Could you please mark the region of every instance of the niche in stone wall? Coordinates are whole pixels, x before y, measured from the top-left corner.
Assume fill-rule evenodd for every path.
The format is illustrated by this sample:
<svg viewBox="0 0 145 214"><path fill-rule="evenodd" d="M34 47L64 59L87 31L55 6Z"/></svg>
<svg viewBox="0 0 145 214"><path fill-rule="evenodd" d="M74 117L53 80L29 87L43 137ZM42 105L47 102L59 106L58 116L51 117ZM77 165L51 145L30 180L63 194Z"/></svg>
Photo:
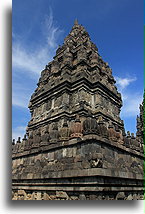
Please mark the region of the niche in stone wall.
<svg viewBox="0 0 145 214"><path fill-rule="evenodd" d="M33 115L32 113L33 117L35 117L37 113L37 109L36 107L33 111Z"/></svg>
<svg viewBox="0 0 145 214"><path fill-rule="evenodd" d="M102 96L98 93L97 92L94 96L94 103L96 108L102 105Z"/></svg>
<svg viewBox="0 0 145 214"><path fill-rule="evenodd" d="M92 96L89 92L88 93L86 89L80 89L78 92L78 97L79 103L81 101L85 101L87 105L91 107L92 105Z"/></svg>
<svg viewBox="0 0 145 214"><path fill-rule="evenodd" d="M63 97L62 103L63 103L64 106L65 104L68 105L69 105L69 94L67 93L63 93L62 97Z"/></svg>
<svg viewBox="0 0 145 214"><path fill-rule="evenodd" d="M33 113L33 117L36 118L37 118L41 115L42 111L42 106L38 106L34 109Z"/></svg>
<svg viewBox="0 0 145 214"><path fill-rule="evenodd" d="M38 116L42 114L43 106L41 104L38 108Z"/></svg>
<svg viewBox="0 0 145 214"><path fill-rule="evenodd" d="M49 111L51 108L52 104L52 100L50 99L46 101L44 105L44 111Z"/></svg>
<svg viewBox="0 0 145 214"><path fill-rule="evenodd" d="M60 97L56 97L54 100L54 108L59 108L62 104L62 96L58 96Z"/></svg>
<svg viewBox="0 0 145 214"><path fill-rule="evenodd" d="M45 125L40 128L41 134L41 136L44 135L44 134L47 128L47 131L49 131L49 125Z"/></svg>
<svg viewBox="0 0 145 214"><path fill-rule="evenodd" d="M74 92L70 97L70 103L71 107L74 107L78 104L79 100L78 91Z"/></svg>

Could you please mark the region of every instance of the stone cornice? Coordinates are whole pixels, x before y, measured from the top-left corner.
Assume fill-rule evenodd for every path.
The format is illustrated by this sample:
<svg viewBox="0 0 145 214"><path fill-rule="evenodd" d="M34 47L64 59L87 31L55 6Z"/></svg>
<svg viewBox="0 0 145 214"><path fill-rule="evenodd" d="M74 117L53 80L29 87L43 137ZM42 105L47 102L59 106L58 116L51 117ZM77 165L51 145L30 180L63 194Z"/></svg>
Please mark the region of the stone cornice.
<svg viewBox="0 0 145 214"><path fill-rule="evenodd" d="M57 85L46 91L38 95L32 99L31 98L32 105L34 105L39 102L43 102L44 100L49 99L55 95L56 97L56 94L62 94L63 91L68 91L68 93L72 93L73 91L78 90L78 88L84 87L88 90L90 91L93 90L92 93L93 93L95 89L96 92L99 88L100 89L105 92L108 96L113 98L118 102L120 103L120 108L122 105L121 100L120 96L119 96L110 90L104 85L98 81L97 81L93 83L90 81L85 77L79 77L81 78L73 82L66 80L58 85Z"/></svg>
<svg viewBox="0 0 145 214"><path fill-rule="evenodd" d="M105 146L105 145L111 147L112 149L114 148L119 150L127 154L130 154L134 156L139 157L142 159L144 158L144 154L141 153L133 150L124 146L119 144L119 143L111 141L105 138L99 137L101 136L93 135L88 135L86 136L85 136L81 139L75 139L77 138L67 141L59 141L55 144L48 144L48 146L44 146L34 149L30 149L29 151L25 151L22 153L14 154L12 155L12 159L15 159L25 157L36 154L45 152L49 152L53 150L57 150L61 148L64 148L77 145L78 144L89 143L87 144L95 142Z"/></svg>

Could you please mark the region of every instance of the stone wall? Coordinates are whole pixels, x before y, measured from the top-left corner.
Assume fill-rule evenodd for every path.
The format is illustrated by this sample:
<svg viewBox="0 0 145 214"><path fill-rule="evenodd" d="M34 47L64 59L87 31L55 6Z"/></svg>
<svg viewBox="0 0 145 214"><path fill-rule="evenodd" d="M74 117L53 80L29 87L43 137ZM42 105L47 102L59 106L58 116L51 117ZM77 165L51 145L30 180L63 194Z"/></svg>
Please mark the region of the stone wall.
<svg viewBox="0 0 145 214"><path fill-rule="evenodd" d="M106 191L100 192L85 192L85 191L77 194L76 192L60 191L31 191L19 190L17 191L13 191L12 194L12 200L143 200L143 191L141 194L137 192L104 192Z"/></svg>
<svg viewBox="0 0 145 214"><path fill-rule="evenodd" d="M21 198L25 197L25 200L59 200L63 199L68 200L84 200L90 200L91 198L103 200L108 198L109 200L118 199L118 194L124 195L124 199L129 200L128 197L136 199L143 197L143 154L125 147L116 143L111 142L106 139L102 139L97 136L89 135L84 138L84 140L79 141L76 139L69 140L68 142L61 142L61 144L53 144L44 148L41 152L36 150L29 152L29 154L24 153L13 157L12 175L13 179L13 199L20 198L17 190L25 190L25 194ZM60 192L67 197L57 197Z"/></svg>

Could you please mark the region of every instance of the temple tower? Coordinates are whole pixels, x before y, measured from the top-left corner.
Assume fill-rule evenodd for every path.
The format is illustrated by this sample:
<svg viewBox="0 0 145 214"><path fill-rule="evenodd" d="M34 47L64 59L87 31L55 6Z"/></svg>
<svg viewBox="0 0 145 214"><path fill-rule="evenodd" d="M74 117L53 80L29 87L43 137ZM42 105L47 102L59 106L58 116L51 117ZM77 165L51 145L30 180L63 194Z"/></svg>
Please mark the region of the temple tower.
<svg viewBox="0 0 145 214"><path fill-rule="evenodd" d="M101 57L96 46L90 39L89 35L83 26L78 24L77 19L68 36L64 39L64 43L56 50L56 54L51 62L43 70L35 91L32 95L30 100L29 107L31 114L31 119L28 124L26 132L23 139L18 138L17 142L12 141L12 186L13 200L124 200L143 199L143 186L144 174L143 165L144 161L143 146L143 105L140 106L140 115L137 119L137 136L129 132L125 132L123 121L120 118L120 112L122 104L121 94L117 90L111 68Z"/></svg>
<svg viewBox="0 0 145 214"><path fill-rule="evenodd" d="M57 49L53 61L50 62L41 73L37 88L31 97L29 107L31 114L31 119L28 125L27 134L34 133L36 129L40 128L42 134L47 126L50 132L52 125L57 122L59 130L62 125L65 117L69 125L74 121L76 113L77 115L78 113L82 122L85 118L90 110L92 114L98 121L100 115L108 128L110 121L113 125L113 127L118 126L120 130L123 130L123 124L120 118L120 111L122 104L121 96L116 87L114 78L112 75L112 71L107 62L104 62L102 58L99 54L96 45L91 40L88 33L82 25L78 24L77 20L76 20L69 35L64 40L64 44Z"/></svg>

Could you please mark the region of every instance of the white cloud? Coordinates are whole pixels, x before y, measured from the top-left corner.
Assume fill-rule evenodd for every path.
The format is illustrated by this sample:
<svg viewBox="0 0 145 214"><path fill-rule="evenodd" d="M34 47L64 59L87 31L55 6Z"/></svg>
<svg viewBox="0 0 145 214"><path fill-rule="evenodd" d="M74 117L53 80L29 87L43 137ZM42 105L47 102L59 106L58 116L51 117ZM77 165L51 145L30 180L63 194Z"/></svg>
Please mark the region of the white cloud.
<svg viewBox="0 0 145 214"><path fill-rule="evenodd" d="M14 128L12 132L12 139L15 139L17 142L18 137L21 137L22 140L26 131L26 127L24 126L19 126L15 128Z"/></svg>
<svg viewBox="0 0 145 214"><path fill-rule="evenodd" d="M132 84L138 79L135 77L130 78L128 77L123 78L119 77L115 77L116 81L116 86L117 84L118 89L121 93L123 102L123 106L121 112L121 117L127 118L130 117L136 117L139 112L139 105L141 104L143 97L144 96L140 93L136 91L138 90L134 91L134 92L129 89L130 84Z"/></svg>
<svg viewBox="0 0 145 214"><path fill-rule="evenodd" d="M36 52L37 51L33 52L33 53L27 50L18 42L14 43L12 51L13 51L12 60L13 71L15 72L15 70L13 69L18 68L20 73L20 71L22 71L26 73L24 74L31 75L31 77L37 77L42 69L49 58L49 56L47 52L47 50L43 49L40 50ZM33 76L34 75L36 76Z"/></svg>
<svg viewBox="0 0 145 214"><path fill-rule="evenodd" d="M115 77L116 81L116 85L118 86L119 90L123 90L124 89L128 86L129 86L129 84L137 80L136 77L132 78L125 78Z"/></svg>
<svg viewBox="0 0 145 214"><path fill-rule="evenodd" d="M30 48L26 48L24 44L23 45L19 36L12 38L14 39L12 49L12 60L13 72L16 72L15 68L19 69L19 72L25 72L25 74L30 76L32 78L38 78L39 75L41 71L45 66L48 62L52 60L55 49L58 46L57 41L60 35L63 31L58 28L55 24L52 11L50 7L49 17L48 15L45 19L43 30L44 29L46 30L42 33L45 33L45 39L44 37L45 44L44 44L40 46L40 44L36 45L36 46L35 50L31 50ZM12 35L15 35L14 31ZM15 39L18 38L20 39Z"/></svg>
<svg viewBox="0 0 145 214"><path fill-rule="evenodd" d="M14 83L16 84L13 84L12 93L12 105L24 108L28 108L29 98L30 100L31 91L28 87L24 87L24 86L18 83Z"/></svg>
<svg viewBox="0 0 145 214"><path fill-rule="evenodd" d="M143 98L142 94L137 93L129 94L130 93L124 95L123 93L123 97L125 97L125 99L123 99L123 105L121 113L122 118L123 117L136 117L139 113L139 106L142 102Z"/></svg>
<svg viewBox="0 0 145 214"><path fill-rule="evenodd" d="M64 30L61 30L57 27L56 27L53 15L52 9L50 7L49 10L49 16L46 16L45 23L45 27L46 25L45 29L46 29L45 33L47 37L47 41L49 48L56 48L58 46L57 41L57 40L59 36L63 31Z"/></svg>

